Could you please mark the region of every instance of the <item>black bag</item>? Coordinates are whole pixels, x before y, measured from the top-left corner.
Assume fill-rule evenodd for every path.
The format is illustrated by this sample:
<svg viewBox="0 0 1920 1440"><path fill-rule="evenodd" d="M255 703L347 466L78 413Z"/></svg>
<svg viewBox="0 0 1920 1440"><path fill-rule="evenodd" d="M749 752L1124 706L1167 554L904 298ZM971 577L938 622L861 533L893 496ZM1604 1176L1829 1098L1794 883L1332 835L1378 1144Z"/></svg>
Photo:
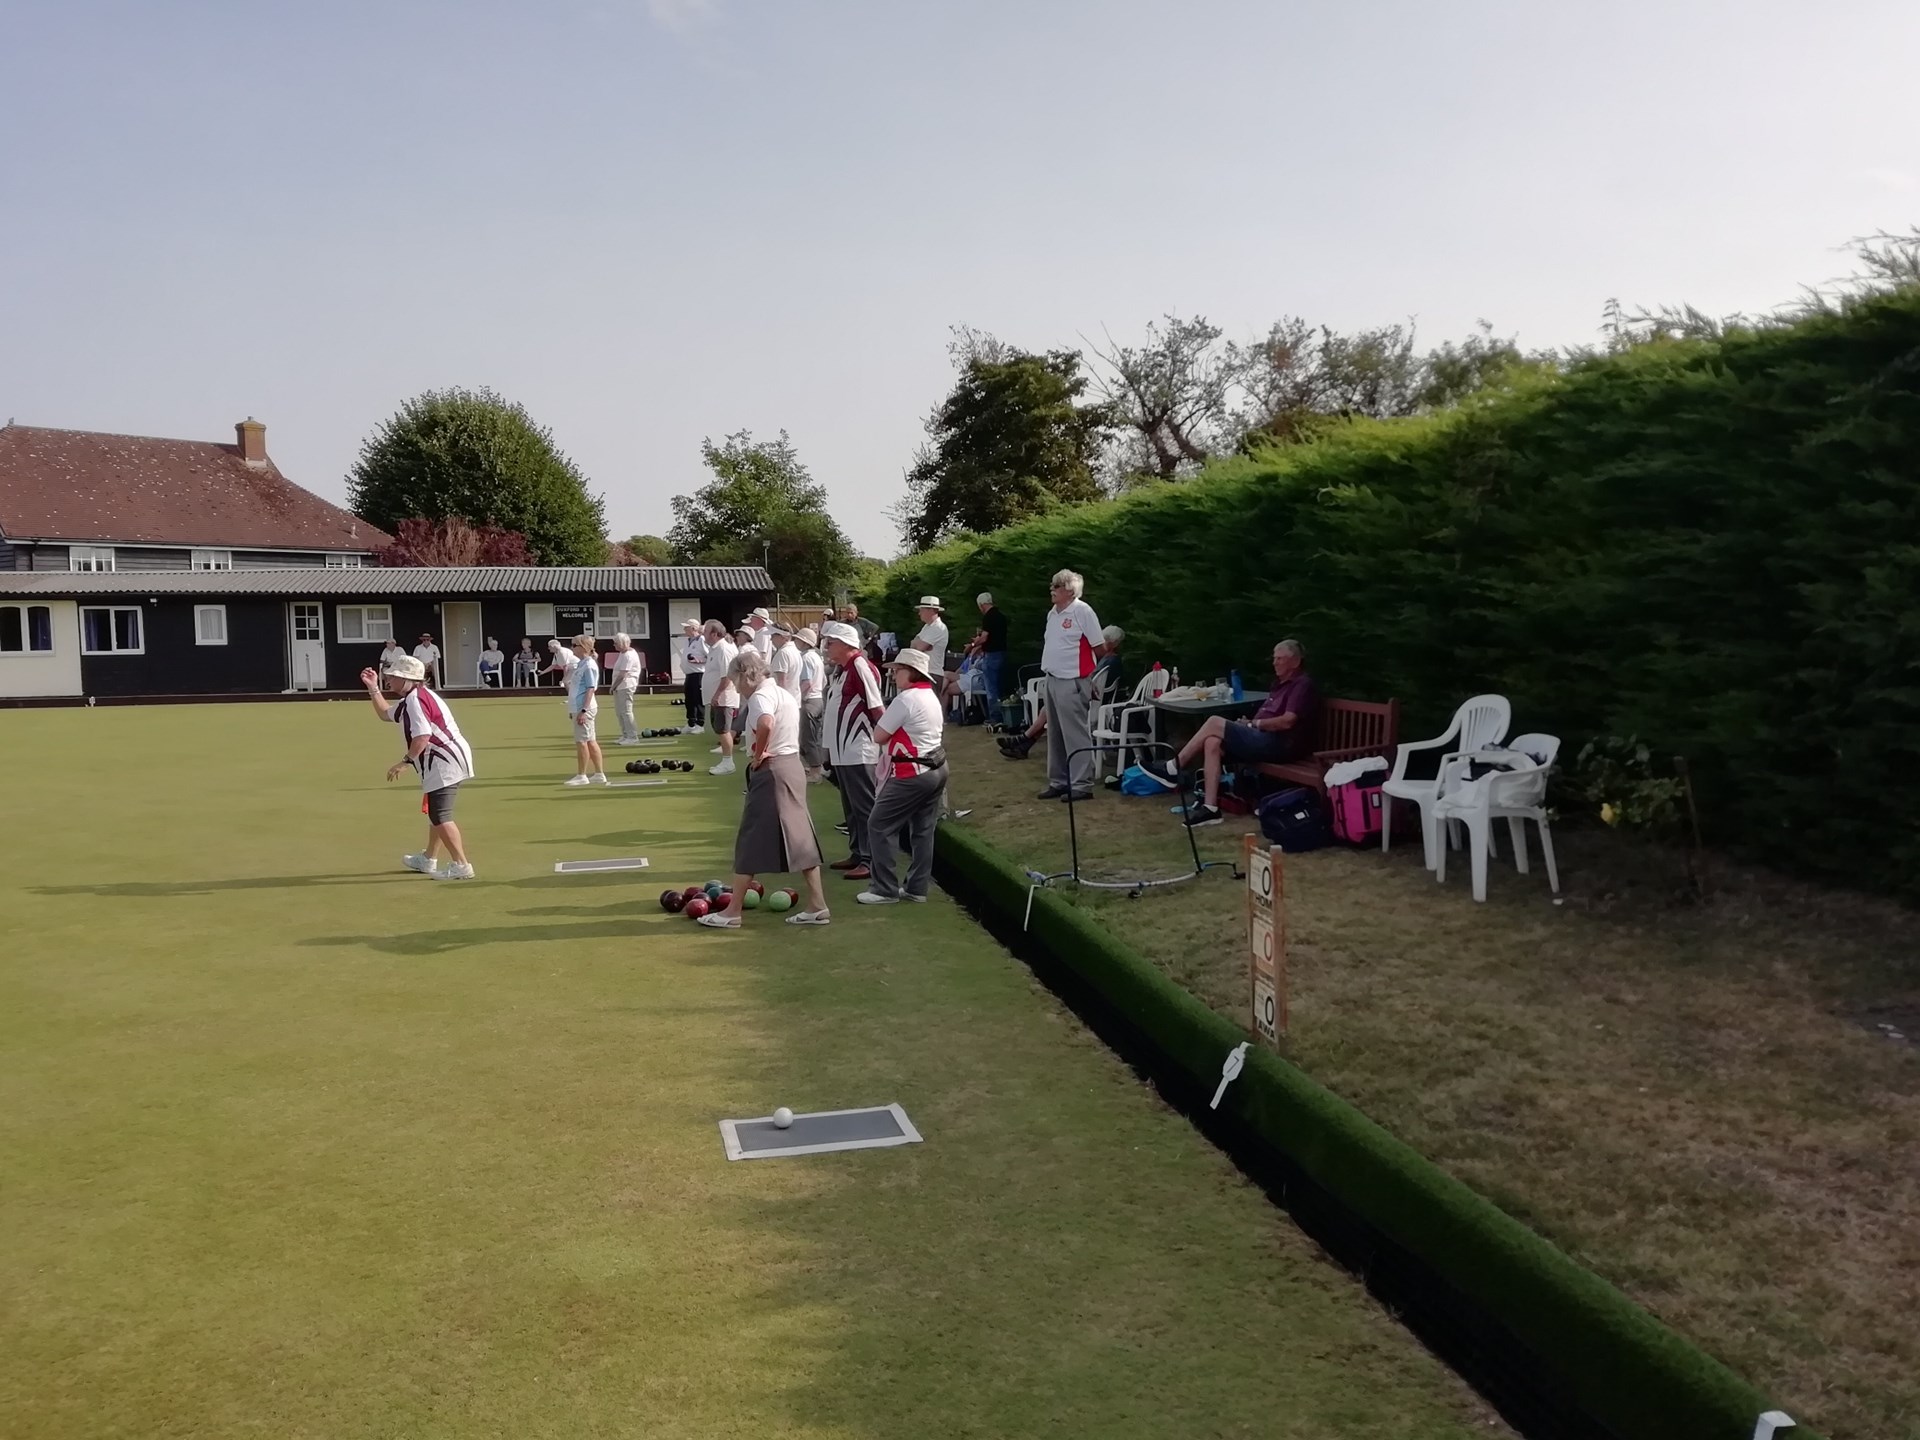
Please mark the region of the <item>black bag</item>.
<svg viewBox="0 0 1920 1440"><path fill-rule="evenodd" d="M1301 853L1325 847L1332 842L1331 825L1320 797L1313 789L1292 788L1262 799L1256 807L1255 813L1265 837L1287 853Z"/></svg>

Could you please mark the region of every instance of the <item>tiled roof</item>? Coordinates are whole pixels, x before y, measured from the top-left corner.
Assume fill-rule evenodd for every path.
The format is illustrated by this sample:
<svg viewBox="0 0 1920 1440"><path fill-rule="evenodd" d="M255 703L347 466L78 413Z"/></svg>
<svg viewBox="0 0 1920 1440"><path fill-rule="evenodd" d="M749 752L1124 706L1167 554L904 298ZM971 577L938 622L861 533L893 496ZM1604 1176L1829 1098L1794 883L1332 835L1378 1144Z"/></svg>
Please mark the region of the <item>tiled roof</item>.
<svg viewBox="0 0 1920 1440"><path fill-rule="evenodd" d="M421 567L85 573L0 571L0 596L66 598L105 596L282 596L292 598L345 595L391 596L428 595L438 598L515 594L605 596L648 594L691 597L723 593L772 593L775 586L762 567L698 566L641 566L637 567Z"/></svg>
<svg viewBox="0 0 1920 1440"><path fill-rule="evenodd" d="M372 551L389 542L387 534L287 480L269 459L256 466L243 461L237 444L105 434L8 424L0 429L0 535L13 539L243 548Z"/></svg>

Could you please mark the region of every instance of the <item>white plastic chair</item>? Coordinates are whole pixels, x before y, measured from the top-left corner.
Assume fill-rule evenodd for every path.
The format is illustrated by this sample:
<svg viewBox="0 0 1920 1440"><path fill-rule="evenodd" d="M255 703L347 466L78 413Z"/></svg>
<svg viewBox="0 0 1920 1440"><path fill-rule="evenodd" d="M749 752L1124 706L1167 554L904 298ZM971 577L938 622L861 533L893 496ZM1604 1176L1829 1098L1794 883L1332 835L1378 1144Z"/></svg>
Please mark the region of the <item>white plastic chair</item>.
<svg viewBox="0 0 1920 1440"><path fill-rule="evenodd" d="M1123 773L1129 764L1152 753L1141 747L1157 742L1157 710L1152 703L1167 687L1168 671L1157 666L1144 675L1127 701L1095 704L1091 730L1092 740L1097 745L1119 744L1127 747L1116 751L1097 751L1095 757L1097 782L1109 757L1114 761L1115 773ZM1131 729L1137 716L1144 716L1144 724Z"/></svg>
<svg viewBox="0 0 1920 1440"><path fill-rule="evenodd" d="M1026 683L1023 693L1023 710L1026 727L1030 728L1037 720L1040 713L1045 707L1045 675L1031 678Z"/></svg>
<svg viewBox="0 0 1920 1440"><path fill-rule="evenodd" d="M1479 750L1503 740L1511 720L1511 707L1507 697L1489 694L1474 697L1463 703L1455 713L1446 732L1431 740L1399 744L1390 778L1382 784L1382 851L1390 850L1393 799L1413 802L1419 807L1425 866L1431 871L1436 865L1436 843L1439 837L1431 817L1431 809L1441 793L1441 775L1450 759L1462 752ZM1406 776L1411 757L1433 751L1441 752L1434 778L1427 779Z"/></svg>
<svg viewBox="0 0 1920 1440"><path fill-rule="evenodd" d="M1436 840L1455 823L1465 826L1475 902L1485 901L1488 860L1494 848L1493 821L1507 819L1518 874L1530 873L1525 821L1536 823L1552 892L1559 893L1556 863L1545 804L1550 773L1560 747L1559 737L1529 732L1502 749L1462 754L1449 760L1441 773L1441 795L1430 807ZM1475 762L1515 762L1518 767L1470 779L1458 778ZM1436 880L1445 882L1448 845L1436 842Z"/></svg>

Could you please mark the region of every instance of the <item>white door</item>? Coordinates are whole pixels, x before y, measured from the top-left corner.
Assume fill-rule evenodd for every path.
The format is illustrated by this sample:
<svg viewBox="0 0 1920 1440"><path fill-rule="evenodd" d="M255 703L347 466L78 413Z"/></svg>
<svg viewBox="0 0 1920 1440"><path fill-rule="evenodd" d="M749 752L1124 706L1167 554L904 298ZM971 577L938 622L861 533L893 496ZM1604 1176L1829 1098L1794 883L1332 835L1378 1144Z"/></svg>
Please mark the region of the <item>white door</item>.
<svg viewBox="0 0 1920 1440"><path fill-rule="evenodd" d="M323 608L319 601L306 602L290 602L289 607L290 640L289 645L290 673L290 688L297 690L318 690L326 688L326 668Z"/></svg>
<svg viewBox="0 0 1920 1440"><path fill-rule="evenodd" d="M477 670L480 655L484 647L481 607L478 602L443 602L441 608L442 634L440 641L443 653L442 666L446 688L474 688L478 685Z"/></svg>
<svg viewBox="0 0 1920 1440"><path fill-rule="evenodd" d="M679 681L684 678L682 663L684 648L683 622L691 618L698 626L703 620L698 599L670 599L668 603L668 625L670 641L671 669L674 680ZM731 617L726 623L732 623Z"/></svg>

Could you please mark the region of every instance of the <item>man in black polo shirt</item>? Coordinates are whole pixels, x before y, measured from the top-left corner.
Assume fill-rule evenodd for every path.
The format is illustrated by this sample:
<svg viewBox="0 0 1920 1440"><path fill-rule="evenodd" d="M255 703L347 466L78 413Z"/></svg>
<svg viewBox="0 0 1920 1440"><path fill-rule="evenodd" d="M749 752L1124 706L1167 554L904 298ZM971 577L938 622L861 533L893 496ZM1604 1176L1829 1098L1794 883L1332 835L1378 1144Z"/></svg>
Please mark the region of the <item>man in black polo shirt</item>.
<svg viewBox="0 0 1920 1440"><path fill-rule="evenodd" d="M998 608L991 593L983 592L977 596L977 605L981 614L978 637L981 641L980 653L984 674L989 715L1003 696L1002 675L1007 648L1008 620Z"/></svg>

